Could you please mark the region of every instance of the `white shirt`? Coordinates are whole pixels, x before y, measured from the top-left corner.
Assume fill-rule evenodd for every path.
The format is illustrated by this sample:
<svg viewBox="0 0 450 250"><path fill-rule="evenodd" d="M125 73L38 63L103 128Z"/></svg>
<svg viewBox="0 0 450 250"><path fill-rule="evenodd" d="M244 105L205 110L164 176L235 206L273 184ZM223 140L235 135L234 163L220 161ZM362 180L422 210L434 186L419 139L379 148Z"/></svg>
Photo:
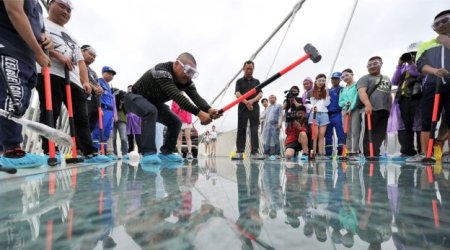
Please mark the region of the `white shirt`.
<svg viewBox="0 0 450 250"><path fill-rule="evenodd" d="M70 78L71 82L82 87L80 79L80 74L78 65L78 61L83 61L84 59L80 47L76 41L74 37L68 30L61 26L47 19L44 20L47 34L52 40L54 45L54 49L65 56L71 58L74 68L70 73ZM65 74L64 65L57 59L50 56L52 64L50 68L50 74L56 75L60 77L65 78ZM37 64L38 73L41 71L41 67Z"/></svg>

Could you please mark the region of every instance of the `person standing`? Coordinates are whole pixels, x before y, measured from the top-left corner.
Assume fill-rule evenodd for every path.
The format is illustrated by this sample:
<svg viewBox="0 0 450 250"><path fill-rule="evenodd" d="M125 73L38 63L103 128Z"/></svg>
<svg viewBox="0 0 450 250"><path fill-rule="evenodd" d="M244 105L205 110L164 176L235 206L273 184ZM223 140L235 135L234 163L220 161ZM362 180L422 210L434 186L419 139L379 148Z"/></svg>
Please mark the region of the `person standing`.
<svg viewBox="0 0 450 250"><path fill-rule="evenodd" d="M131 112L127 112L126 114L127 118L127 126L128 148L128 153L134 151L134 145L136 141L137 148L140 155L142 153L141 146L141 119L135 114ZM128 85L128 93L131 93L132 85Z"/></svg>
<svg viewBox="0 0 450 250"><path fill-rule="evenodd" d="M127 128L127 122L126 111L124 107L123 98L126 93L123 91L118 89L112 88L115 104L117 115L117 120L114 121L113 130L113 149L114 155L118 156L117 143L117 134L118 132L121 143L121 157L117 157L120 159L128 160L129 158L127 154L128 150L128 144L126 128Z"/></svg>
<svg viewBox="0 0 450 250"><path fill-rule="evenodd" d="M380 150L382 143L385 139L386 135L388 119L391 108L392 101L391 90L391 83L389 77L385 76L381 74L382 60L380 56L374 56L368 60L367 67L369 73L358 80L358 86L357 84L359 98L364 106L364 112L366 116L370 115L371 117L372 137L374 157L380 157ZM365 158L370 156L369 146L368 125L367 117L365 117L365 126L363 144L363 151Z"/></svg>
<svg viewBox="0 0 450 250"><path fill-rule="evenodd" d="M250 121L251 145L251 156L258 159L259 143L258 131L259 121L259 115L260 115L258 102L262 96L262 91L259 91L241 102L238 106L238 123L236 145L236 159L242 159L246 143L246 131L248 122ZM260 84L260 80L253 78L254 66L254 61L246 61L243 66L244 76L236 81L235 94L237 98L243 95Z"/></svg>
<svg viewBox="0 0 450 250"><path fill-rule="evenodd" d="M95 126L98 121L99 116L98 115L98 102L99 96L103 93L103 89L101 87L98 82L98 77L96 73L90 66L91 64L95 62L96 56L96 50L92 46L88 45L82 45L81 49L83 56L88 72L88 76L89 82L93 91L93 93L89 96L87 101L88 105L88 115L89 125L91 134L95 128Z"/></svg>
<svg viewBox="0 0 450 250"><path fill-rule="evenodd" d="M215 157L216 155L216 145L218 134L216 130L216 126L214 125L213 124L212 129L209 133L210 143L210 153L211 157Z"/></svg>
<svg viewBox="0 0 450 250"><path fill-rule="evenodd" d="M307 109L311 110L311 114L309 115L308 122L312 127L311 130L314 130L315 137L311 139L314 141L313 146L314 152L317 146L318 154L316 158L318 160L323 160L327 158L324 155L324 146L325 142L324 139L327 126L330 122L329 121L328 111L327 107L330 103L330 97L326 88L326 77L323 73L316 76L316 81L312 90L308 94L308 99L306 105L305 105ZM313 112L316 112L316 123L314 127L313 120L314 117Z"/></svg>
<svg viewBox="0 0 450 250"><path fill-rule="evenodd" d="M30 102L32 89L36 86L37 80L37 74L36 63L42 67L51 65L49 57L45 54L41 46L50 49L53 45L51 39L47 38L42 20L42 10L38 1L28 0L18 0L14 1L0 0L0 69L7 78L0 78L0 108L14 113L13 105L7 94L7 84L10 88L19 90L12 93L15 99L20 103L21 109L19 115L23 115L28 107ZM35 164L39 165L43 162L46 162L44 158L33 154L27 153L21 149L20 145L23 141L22 132L22 126L2 116L0 118L0 151L4 152L0 159L0 165L7 167L17 167L21 165L31 165Z"/></svg>
<svg viewBox="0 0 450 250"><path fill-rule="evenodd" d="M414 144L414 137L415 131L420 131L420 125L417 124L420 119L420 112L417 112L417 109L420 105L421 87L423 78L417 70L417 66L415 63L415 58L416 52L407 52L402 54L400 58L392 79L392 85L398 86L395 101L399 105L400 113L400 117L398 117L399 122L401 125L398 131L398 139L401 147L400 149L401 157L409 157L414 156L421 151L420 150L416 151ZM420 134L417 132L418 146L420 149Z"/></svg>
<svg viewBox="0 0 450 250"><path fill-rule="evenodd" d="M356 105L358 97L357 85L353 77L353 71L350 69L346 69L342 72L341 79L347 84L343 88L341 93L339 97L339 105L342 109L342 119L345 127L345 118L347 114L351 116L349 121L346 141L346 145L348 152L348 160L355 160L359 153L359 146L361 127L361 122L360 109Z"/></svg>
<svg viewBox="0 0 450 250"><path fill-rule="evenodd" d="M441 12L437 14L432 25L433 30L438 34L437 38L422 44L417 53L417 67L420 72L426 76L422 88L422 95L420 107L422 116L421 133L421 153L406 160L406 162L420 162L425 158L427 153L431 127L435 93L438 82L442 84L440 90L441 102L439 105L438 114L443 108L446 114L445 123L450 125L450 100L448 97L450 94L450 43L448 39L448 34L450 34L450 9Z"/></svg>
<svg viewBox="0 0 450 250"><path fill-rule="evenodd" d="M102 78L99 79L99 83L103 91L100 99L101 103L101 108L103 115L103 141L101 143L105 143L105 152L107 152L107 143L110 137L113 128L113 124L118 117L115 117L114 112L115 114L116 107L114 99L114 95L112 90L110 84L117 72L112 68L108 66L104 66L102 69ZM100 143L100 131L98 121L92 133L93 140L96 142L97 148L100 148Z"/></svg>
<svg viewBox="0 0 450 250"><path fill-rule="evenodd" d="M266 114L265 112L266 117L263 131L264 149L264 154L267 156L272 155L276 157L280 157L281 152L280 145L280 129L282 128L283 118L283 108L280 104L276 103L277 99L275 95L271 94L269 97L270 106L267 109Z"/></svg>
<svg viewBox="0 0 450 250"><path fill-rule="evenodd" d="M183 131L186 141L187 149L186 158L189 159L193 159L192 148L191 134L192 124L192 114L180 108L180 106L174 101L172 101L172 104L171 109L178 117L181 120L182 124L181 129L178 135L177 144L178 153L181 157L183 155L182 150L182 143Z"/></svg>
<svg viewBox="0 0 450 250"><path fill-rule="evenodd" d="M210 134L208 130L207 130L204 135L203 138L204 145L205 149L205 154L206 156L210 155Z"/></svg>
<svg viewBox="0 0 450 250"><path fill-rule="evenodd" d="M262 98L261 101L261 103L264 109L263 110L260 115L260 119L259 117L260 123L260 131L261 135L263 133L264 123L266 116L266 112L268 105L269 107L269 102L267 98Z"/></svg>
<svg viewBox="0 0 450 250"><path fill-rule="evenodd" d="M87 109L87 97L91 92L91 87L89 82L87 68L80 48L74 37L65 27L71 17L73 6L70 0L53 0L49 2L49 16L44 21L55 47L49 51L52 62L50 69L51 88L53 111L53 124L55 124L60 114L63 101L67 107L67 100L65 84L65 70L69 69L69 74L71 86L71 92L73 104L73 116L76 133L76 138L77 148L81 151L85 158L85 162L93 163L110 162L108 158L98 154L98 149L94 146L90 132ZM39 94L40 108L41 114L39 119L41 123L47 124L47 118L44 114L46 108L45 103L46 101L43 77L39 77L37 88ZM42 145L44 153L48 154L49 150L47 138L42 138Z"/></svg>
<svg viewBox="0 0 450 250"><path fill-rule="evenodd" d="M341 108L339 105L339 97L343 87L340 86L341 78L340 80L342 74L339 72L334 72L331 77L332 88L329 89L330 103L327 108L328 110L328 114L330 122L327 128L325 138L326 136L325 152L326 156L332 156L333 148L333 143L334 131L335 131L338 139L337 144L337 155L342 155L342 148L345 139L343 130L341 112Z"/></svg>

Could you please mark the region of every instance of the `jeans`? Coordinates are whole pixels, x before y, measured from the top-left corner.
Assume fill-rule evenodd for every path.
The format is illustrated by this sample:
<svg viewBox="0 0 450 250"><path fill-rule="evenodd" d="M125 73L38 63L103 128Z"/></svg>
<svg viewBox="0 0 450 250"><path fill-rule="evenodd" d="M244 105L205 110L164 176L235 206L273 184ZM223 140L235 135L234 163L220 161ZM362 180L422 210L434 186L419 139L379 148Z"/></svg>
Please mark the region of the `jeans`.
<svg viewBox="0 0 450 250"><path fill-rule="evenodd" d="M115 124L114 122L113 139L113 146L114 154L117 155L118 155L117 148L117 132L119 132L119 135L121 143L121 149L122 157L126 155L128 151L128 144L126 132L126 123L122 122L116 122Z"/></svg>
<svg viewBox="0 0 450 250"><path fill-rule="evenodd" d="M278 155L281 153L280 146L280 139L279 141L280 130L278 127L278 121L275 121L275 124L271 124L269 123L265 124L265 127L263 131L264 149L264 154L269 155ZM273 149L272 146L272 142L273 144Z"/></svg>
<svg viewBox="0 0 450 250"><path fill-rule="evenodd" d="M156 121L166 125L167 129L164 142L160 149L162 154L169 154L175 152L177 139L182 125L181 121L170 109L166 104L154 104L141 95L130 93L124 97L125 103L125 109L129 112L136 113L142 120L141 143L143 155L150 154L156 154L157 152L155 139L156 131Z"/></svg>

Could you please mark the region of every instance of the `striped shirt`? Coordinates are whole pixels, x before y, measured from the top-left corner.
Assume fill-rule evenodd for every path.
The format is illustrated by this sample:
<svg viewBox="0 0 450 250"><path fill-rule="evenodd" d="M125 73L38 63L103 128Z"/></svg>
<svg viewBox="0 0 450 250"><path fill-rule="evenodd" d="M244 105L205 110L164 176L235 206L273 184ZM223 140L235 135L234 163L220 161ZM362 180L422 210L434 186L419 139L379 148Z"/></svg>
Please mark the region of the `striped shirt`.
<svg viewBox="0 0 450 250"><path fill-rule="evenodd" d="M173 68L173 62L165 62L157 65L153 68L144 73L144 75L133 85L132 90L133 93L141 95L144 97L156 106L163 104L169 100L173 100L184 110L196 115L201 111L207 112L211 108L205 100L199 95L193 82L191 81L186 84L182 84L177 81ZM180 92L184 91L194 104Z"/></svg>

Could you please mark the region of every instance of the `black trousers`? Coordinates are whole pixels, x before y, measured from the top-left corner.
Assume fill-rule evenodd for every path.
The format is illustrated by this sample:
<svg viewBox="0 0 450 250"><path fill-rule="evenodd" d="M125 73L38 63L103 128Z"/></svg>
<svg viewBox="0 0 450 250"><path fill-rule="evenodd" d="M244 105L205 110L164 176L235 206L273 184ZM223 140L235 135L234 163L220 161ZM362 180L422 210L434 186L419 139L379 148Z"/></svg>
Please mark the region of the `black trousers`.
<svg viewBox="0 0 450 250"><path fill-rule="evenodd" d="M82 88L72 83L71 88L73 107L75 133L77 148L85 155L89 155L97 152L97 148L94 147L93 144L89 126L86 95ZM61 106L63 102L67 106L67 100L65 86L65 79L55 75L51 75L51 84L54 125L56 125L56 122L61 112ZM39 75L38 79L37 90L39 94L41 116L39 120L42 123L47 124L44 83L42 75ZM42 146L44 153L48 153L49 150L48 145L48 140L42 136Z"/></svg>
<svg viewBox="0 0 450 250"><path fill-rule="evenodd" d="M141 145L141 135L139 134L131 134L127 135L128 139L128 153L134 151L134 146L135 140L136 138L137 149L138 147L138 153L140 153L142 152Z"/></svg>
<svg viewBox="0 0 450 250"><path fill-rule="evenodd" d="M373 111L371 116L372 126L372 139L374 152L374 156L380 156L380 150L382 143L384 140L386 135L388 119L389 117L389 112L386 110L380 110L376 111ZM365 113L361 114L365 116L365 129L363 141L363 152L365 157L370 157L369 144L369 139L368 124L367 117Z"/></svg>
<svg viewBox="0 0 450 250"><path fill-rule="evenodd" d="M413 130L414 118L417 112L420 112L419 106L420 104L420 99L414 99L405 97L400 101L399 105L401 117L403 121L405 128L404 130L398 130L398 139L401 146L400 153L404 155L410 156L414 156L418 152L420 152L420 135L418 136L417 151L414 146L414 136L415 132Z"/></svg>
<svg viewBox="0 0 450 250"><path fill-rule="evenodd" d="M125 97L125 109L129 112L137 114L142 120L141 143L143 155L150 154L156 154L157 152L155 139L156 127L156 122L159 122L167 126L164 143L160 150L162 154L169 154L175 152L178 135L180 131L182 123L178 116L173 113L167 105L163 104L154 104L141 95L129 93Z"/></svg>
<svg viewBox="0 0 450 250"><path fill-rule="evenodd" d="M91 134L94 130L98 121L98 103L97 96L93 95L91 98L91 100L87 100L88 114L89 127L91 132Z"/></svg>
<svg viewBox="0 0 450 250"><path fill-rule="evenodd" d="M237 153L243 153L245 150L246 138L246 134L248 121L250 121L251 146L251 154L255 154L258 153L259 145L258 129L259 123L259 105L253 105L254 109L250 112L243 104L239 104L238 109L238 121L237 136L236 143Z"/></svg>

